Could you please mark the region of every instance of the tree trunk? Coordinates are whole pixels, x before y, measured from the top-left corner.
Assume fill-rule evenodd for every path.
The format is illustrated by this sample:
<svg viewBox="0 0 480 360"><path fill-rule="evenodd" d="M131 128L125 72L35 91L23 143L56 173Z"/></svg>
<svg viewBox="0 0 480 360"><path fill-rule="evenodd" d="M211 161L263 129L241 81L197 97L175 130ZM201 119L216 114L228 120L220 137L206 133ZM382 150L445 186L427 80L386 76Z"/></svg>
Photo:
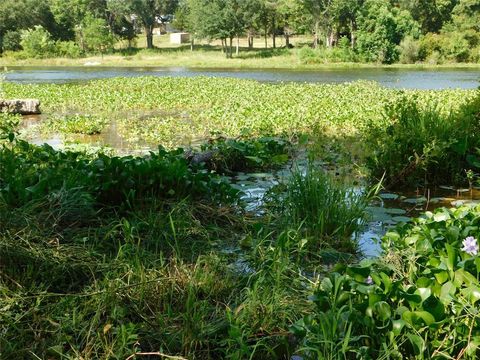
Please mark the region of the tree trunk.
<svg viewBox="0 0 480 360"><path fill-rule="evenodd" d="M145 26L145 30L147 43L147 48L149 49L153 49L153 25L149 25L151 26Z"/></svg>
<svg viewBox="0 0 480 360"><path fill-rule="evenodd" d="M268 47L268 26L266 23L265 28L264 38L265 44L265 49L269 48Z"/></svg>
<svg viewBox="0 0 480 360"><path fill-rule="evenodd" d="M290 36L287 30L285 33L285 38L286 48L290 48Z"/></svg>
<svg viewBox="0 0 480 360"><path fill-rule="evenodd" d="M315 22L315 28L314 33L315 31L314 37L314 41L313 46L315 49L318 48L319 42L319 22L317 19Z"/></svg>
<svg viewBox="0 0 480 360"><path fill-rule="evenodd" d="M248 35L248 47L250 51L253 47L253 31L250 29L249 29L248 33L247 37Z"/></svg>
<svg viewBox="0 0 480 360"><path fill-rule="evenodd" d="M233 54L233 37L230 37L229 40L229 58L232 58Z"/></svg>
<svg viewBox="0 0 480 360"><path fill-rule="evenodd" d="M275 17L272 17L272 39L273 45L272 43L274 50L276 47L276 26Z"/></svg>
<svg viewBox="0 0 480 360"><path fill-rule="evenodd" d="M190 38L190 49L193 53L194 49L194 39L193 34Z"/></svg>
<svg viewBox="0 0 480 360"><path fill-rule="evenodd" d="M356 24L355 20L352 19L351 22L351 45L352 49L355 48L356 42Z"/></svg>
<svg viewBox="0 0 480 360"><path fill-rule="evenodd" d="M236 43L236 56L240 55L239 54L240 42L239 37L237 34Z"/></svg>
<svg viewBox="0 0 480 360"><path fill-rule="evenodd" d="M227 39L223 39L222 37L222 48L224 55L225 53L226 58L229 58L229 52L228 48Z"/></svg>

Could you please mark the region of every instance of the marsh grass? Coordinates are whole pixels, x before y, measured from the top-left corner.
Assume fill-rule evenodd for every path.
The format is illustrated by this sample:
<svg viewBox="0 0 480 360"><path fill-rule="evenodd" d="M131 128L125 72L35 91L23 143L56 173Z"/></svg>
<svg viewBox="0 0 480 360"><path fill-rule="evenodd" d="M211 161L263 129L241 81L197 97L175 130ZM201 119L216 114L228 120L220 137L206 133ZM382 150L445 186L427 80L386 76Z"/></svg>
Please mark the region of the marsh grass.
<svg viewBox="0 0 480 360"><path fill-rule="evenodd" d="M411 184L419 185L451 183L461 185L466 183L465 171L474 168L476 149L479 145L480 116L478 110L480 102L480 95L477 91L476 96L457 109L446 112L440 110L440 106L434 99L422 104L415 98L410 99L404 98L387 106L385 113L384 121L376 124L367 136L367 142L373 151L368 164L374 176L380 177L385 172L387 188Z"/></svg>
<svg viewBox="0 0 480 360"><path fill-rule="evenodd" d="M273 211L277 213L278 220L283 228L300 229L305 237L309 247L318 249L328 247L332 247L338 250L353 253L357 252L356 243L351 236L356 233L365 225L367 218L365 210L369 200L367 195L361 190L356 190L331 177L322 169L310 164L305 171L298 169L293 172L290 179L276 190L277 194L272 196Z"/></svg>

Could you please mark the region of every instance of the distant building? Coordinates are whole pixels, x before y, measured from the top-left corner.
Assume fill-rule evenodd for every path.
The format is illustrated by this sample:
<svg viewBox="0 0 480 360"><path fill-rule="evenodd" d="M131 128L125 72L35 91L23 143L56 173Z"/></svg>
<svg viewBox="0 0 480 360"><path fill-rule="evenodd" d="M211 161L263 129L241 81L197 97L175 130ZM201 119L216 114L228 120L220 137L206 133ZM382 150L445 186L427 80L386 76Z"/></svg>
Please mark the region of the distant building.
<svg viewBox="0 0 480 360"><path fill-rule="evenodd" d="M184 44L189 42L190 40L190 35L189 33L179 32L177 33L171 33L170 36L170 43L173 44Z"/></svg>

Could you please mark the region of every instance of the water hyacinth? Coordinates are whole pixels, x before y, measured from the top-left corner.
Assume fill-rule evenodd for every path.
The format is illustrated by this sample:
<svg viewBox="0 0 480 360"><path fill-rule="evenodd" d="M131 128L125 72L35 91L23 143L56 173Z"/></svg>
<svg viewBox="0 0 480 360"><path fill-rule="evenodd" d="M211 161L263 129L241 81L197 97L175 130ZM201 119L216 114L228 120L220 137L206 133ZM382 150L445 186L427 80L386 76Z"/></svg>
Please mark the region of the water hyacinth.
<svg viewBox="0 0 480 360"><path fill-rule="evenodd" d="M465 252L470 255L474 256L478 254L479 247L478 244L477 239L472 236L470 236L465 238L462 242L463 246L461 250Z"/></svg>
<svg viewBox="0 0 480 360"><path fill-rule="evenodd" d="M366 284L369 285L373 285L374 281L373 283L373 280L371 276L368 276L365 281Z"/></svg>

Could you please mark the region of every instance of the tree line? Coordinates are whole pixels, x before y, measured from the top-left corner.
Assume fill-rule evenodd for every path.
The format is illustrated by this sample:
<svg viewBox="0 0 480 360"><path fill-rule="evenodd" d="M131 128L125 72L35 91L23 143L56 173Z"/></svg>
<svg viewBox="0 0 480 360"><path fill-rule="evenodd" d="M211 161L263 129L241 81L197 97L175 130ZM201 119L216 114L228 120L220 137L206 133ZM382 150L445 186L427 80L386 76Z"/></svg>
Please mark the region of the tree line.
<svg viewBox="0 0 480 360"><path fill-rule="evenodd" d="M231 0L48 0L39 2L35 0L3 0L0 5L0 49L6 51L25 50L28 56L35 56L48 51L67 56L90 52L104 52L112 49L115 42L122 39L132 42L141 30L145 34L147 48L153 48L153 29L163 22L172 22L173 27L191 34L192 41L220 39L227 57L232 57L234 46L238 51L239 37L247 37L249 48L253 48L253 38L260 36L264 38L265 48L269 45L268 37L273 48L277 47L279 36L283 37L285 46L291 47L290 37L295 34L312 34L311 47L334 53L349 60L390 63L398 61L407 62L444 60L462 62L480 62L480 0ZM314 59L315 53L304 52L305 59Z"/></svg>

